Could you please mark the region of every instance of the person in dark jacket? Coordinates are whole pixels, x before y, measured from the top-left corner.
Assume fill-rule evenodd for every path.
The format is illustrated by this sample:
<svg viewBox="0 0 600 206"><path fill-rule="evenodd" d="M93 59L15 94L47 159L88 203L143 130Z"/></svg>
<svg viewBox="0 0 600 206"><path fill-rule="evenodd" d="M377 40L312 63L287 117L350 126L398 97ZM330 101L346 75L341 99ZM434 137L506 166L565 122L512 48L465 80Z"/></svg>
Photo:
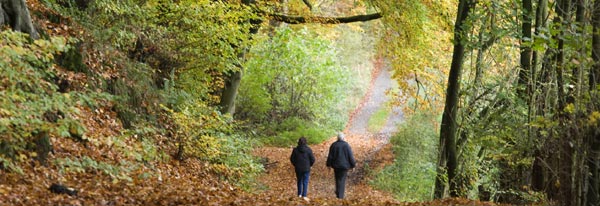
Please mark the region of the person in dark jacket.
<svg viewBox="0 0 600 206"><path fill-rule="evenodd" d="M348 170L352 169L356 166L356 162L353 155L350 145L344 140L344 134L340 132L338 135L338 140L330 146L329 152L326 164L328 168L329 167L334 169L335 179L335 193L337 198L342 199L344 198L345 184L347 177Z"/></svg>
<svg viewBox="0 0 600 206"><path fill-rule="evenodd" d="M298 196L303 198L308 201L307 195L310 172L311 166L315 163L315 158L311 149L308 147L306 137L301 137L298 141L298 146L293 149L290 159L295 168L296 178L297 176L297 182Z"/></svg>

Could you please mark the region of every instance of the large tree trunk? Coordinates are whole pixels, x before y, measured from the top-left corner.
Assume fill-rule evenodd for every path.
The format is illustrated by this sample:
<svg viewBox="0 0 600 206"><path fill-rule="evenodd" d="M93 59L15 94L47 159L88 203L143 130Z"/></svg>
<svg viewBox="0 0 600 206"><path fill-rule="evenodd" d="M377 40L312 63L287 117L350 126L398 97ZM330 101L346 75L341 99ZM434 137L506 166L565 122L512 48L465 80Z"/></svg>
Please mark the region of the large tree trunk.
<svg viewBox="0 0 600 206"><path fill-rule="evenodd" d="M582 128L578 125L572 124L570 126L570 135L574 141L574 148L581 148L579 149L574 149L573 168L574 167L572 189L573 205L582 206L584 203L585 180L588 173L585 167L585 163L587 151L586 144L584 144L584 136L582 132ZM576 31L579 36L576 40L580 46L576 47L579 53L575 58L580 62L584 62L586 54L586 40L587 38L585 29L587 22L585 13L586 13L585 0L576 0L576 11L575 20L578 26ZM584 65L582 64L572 66L571 84L575 85L568 88L567 106L569 104L577 105L575 110L580 110L579 104L582 90L582 82ZM570 115L569 119L573 122L577 121L580 112L576 112Z"/></svg>
<svg viewBox="0 0 600 206"><path fill-rule="evenodd" d="M229 114L233 115L235 112L235 98L236 98L241 81L242 75L242 71L243 67L242 69L240 66L240 71L235 71L227 77L225 84L225 86L222 92L220 102L221 113L224 114Z"/></svg>
<svg viewBox="0 0 600 206"><path fill-rule="evenodd" d="M13 30L29 34L32 39L38 39L39 35L33 25L29 11L26 5L25 0L0 0L0 25L9 25Z"/></svg>
<svg viewBox="0 0 600 206"><path fill-rule="evenodd" d="M457 18L454 29L454 46L453 55L448 82L445 105L442 120L440 134L440 142L444 142L443 147L439 151L445 151L447 159L446 164L441 166L446 168L449 184L450 196L455 197L459 195L457 192L457 186L455 181L455 177L457 173L457 162L456 139L457 123L456 119L457 115L457 108L459 96L461 73L465 47L462 42L462 39L468 29L463 28L463 23L468 16L473 5L471 0L460 0L458 7ZM439 193L442 189L438 187L443 187L442 174L438 174L436 181L435 198L440 198L444 195Z"/></svg>

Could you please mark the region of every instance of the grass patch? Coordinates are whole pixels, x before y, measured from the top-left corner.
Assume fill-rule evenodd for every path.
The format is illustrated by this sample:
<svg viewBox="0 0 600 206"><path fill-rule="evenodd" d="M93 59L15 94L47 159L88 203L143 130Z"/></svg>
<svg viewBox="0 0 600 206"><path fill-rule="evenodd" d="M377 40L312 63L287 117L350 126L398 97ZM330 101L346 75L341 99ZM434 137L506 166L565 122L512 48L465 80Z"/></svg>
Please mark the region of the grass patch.
<svg viewBox="0 0 600 206"><path fill-rule="evenodd" d="M436 116L425 114L416 114L411 117L400 127L398 132L391 140L395 157L394 163L376 174L374 179L370 183L379 189L391 192L399 201L426 201L431 199L435 182L438 134L436 123L437 121Z"/></svg>
<svg viewBox="0 0 600 206"><path fill-rule="evenodd" d="M369 132L376 133L380 131L385 125L391 113L391 109L387 106L382 106L384 107L380 107L373 115L372 114L368 122L368 128L367 128Z"/></svg>

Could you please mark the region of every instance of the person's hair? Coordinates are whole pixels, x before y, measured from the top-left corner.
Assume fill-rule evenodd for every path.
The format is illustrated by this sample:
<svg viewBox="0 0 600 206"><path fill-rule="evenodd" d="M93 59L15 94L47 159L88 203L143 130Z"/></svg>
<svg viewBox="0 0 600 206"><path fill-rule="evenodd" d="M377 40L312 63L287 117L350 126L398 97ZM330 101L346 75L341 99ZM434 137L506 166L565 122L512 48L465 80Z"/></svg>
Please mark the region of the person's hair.
<svg viewBox="0 0 600 206"><path fill-rule="evenodd" d="M341 132L339 132L337 136L338 140L342 140L341 141L345 140L345 137L343 133Z"/></svg>
<svg viewBox="0 0 600 206"><path fill-rule="evenodd" d="M299 138L298 142L298 146L305 145L307 144L307 141L305 137L300 137L302 138Z"/></svg>

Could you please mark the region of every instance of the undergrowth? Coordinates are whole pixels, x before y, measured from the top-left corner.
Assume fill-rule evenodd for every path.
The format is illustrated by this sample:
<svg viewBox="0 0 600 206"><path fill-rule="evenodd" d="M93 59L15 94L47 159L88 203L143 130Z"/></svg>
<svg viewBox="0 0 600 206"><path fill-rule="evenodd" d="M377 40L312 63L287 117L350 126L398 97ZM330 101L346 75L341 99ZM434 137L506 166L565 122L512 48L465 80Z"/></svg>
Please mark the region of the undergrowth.
<svg viewBox="0 0 600 206"><path fill-rule="evenodd" d="M72 138L82 141L87 141L86 128L76 117L79 113L81 108L87 107L92 108L96 107L99 100L106 100L111 98L109 94L93 92L89 90L81 91L62 91L57 84L59 77L57 76L58 70L53 61L55 56L69 48L68 39L59 37L48 40L36 40L31 43L27 36L21 33L9 31L0 32L0 86L0 168L5 167L14 171L20 171L18 164L32 158L41 158L39 162L45 162L46 156L50 150L49 136L55 136L65 138Z"/></svg>
<svg viewBox="0 0 600 206"><path fill-rule="evenodd" d="M432 199L433 190L436 174L436 167L438 132L437 120L435 115L423 113L417 113L410 117L400 126L399 130L391 140L395 157L393 164L386 167L375 175L375 177L371 182L376 188L392 192L397 199L401 201L424 201Z"/></svg>

